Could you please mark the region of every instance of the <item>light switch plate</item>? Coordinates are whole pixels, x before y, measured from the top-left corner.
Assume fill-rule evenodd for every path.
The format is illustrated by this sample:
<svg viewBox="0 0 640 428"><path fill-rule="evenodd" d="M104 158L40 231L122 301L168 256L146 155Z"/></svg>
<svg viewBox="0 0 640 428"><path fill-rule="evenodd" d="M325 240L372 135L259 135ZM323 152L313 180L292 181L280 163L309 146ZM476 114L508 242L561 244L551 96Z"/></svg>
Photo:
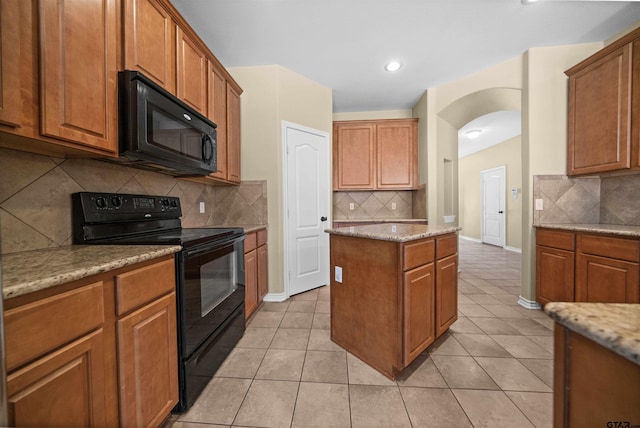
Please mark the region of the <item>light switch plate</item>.
<svg viewBox="0 0 640 428"><path fill-rule="evenodd" d="M335 266L335 282L340 283L342 283L342 268L338 266Z"/></svg>
<svg viewBox="0 0 640 428"><path fill-rule="evenodd" d="M535 210L539 211L543 210L543 199L537 198L539 199L535 199Z"/></svg>
<svg viewBox="0 0 640 428"><path fill-rule="evenodd" d="M205 213L205 202L200 202L199 205L199 212L202 213L200 214Z"/></svg>

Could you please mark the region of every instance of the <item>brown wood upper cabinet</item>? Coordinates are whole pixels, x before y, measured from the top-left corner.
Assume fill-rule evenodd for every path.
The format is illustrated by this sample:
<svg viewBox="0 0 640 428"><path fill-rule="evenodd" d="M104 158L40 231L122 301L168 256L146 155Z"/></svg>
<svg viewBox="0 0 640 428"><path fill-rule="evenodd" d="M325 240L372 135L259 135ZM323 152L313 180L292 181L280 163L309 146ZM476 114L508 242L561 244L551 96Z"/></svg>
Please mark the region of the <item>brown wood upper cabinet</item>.
<svg viewBox="0 0 640 428"><path fill-rule="evenodd" d="M207 114L207 73L208 63L206 55L203 48L197 43L189 33L184 31L178 26L176 30L177 49L176 47L177 63L176 71L177 85L176 95L183 101L199 112L206 116Z"/></svg>
<svg viewBox="0 0 640 428"><path fill-rule="evenodd" d="M156 0L124 0L124 23L123 27L124 35L124 69L140 71L159 85L170 92L175 94L176 34L175 36L176 27L174 22L166 8Z"/></svg>
<svg viewBox="0 0 640 428"><path fill-rule="evenodd" d="M386 120L360 121L336 121L333 126L334 144L333 162L334 176L334 190L364 190L413 189L417 184L418 147L417 136L418 119L390 119Z"/></svg>
<svg viewBox="0 0 640 428"><path fill-rule="evenodd" d="M0 143L4 147L62 157L67 154L91 156L101 155L114 156L117 151L117 38L118 20L116 12L117 0L91 0L41 1L3 0L0 4L0 37L2 45L0 63L0 130L3 134Z"/></svg>
<svg viewBox="0 0 640 428"><path fill-rule="evenodd" d="M20 50L21 36L20 32L21 26L19 0L3 0L0 4L0 50L2 53L2 61L0 61L0 123L13 127L18 127L21 123L21 114L22 106L20 86L20 71L21 59Z"/></svg>
<svg viewBox="0 0 640 428"><path fill-rule="evenodd" d="M577 175L636 169L640 168L640 116L638 112L640 108L640 28L618 40L565 72L569 77L568 146L567 169L568 175Z"/></svg>
<svg viewBox="0 0 640 428"><path fill-rule="evenodd" d="M113 153L117 153L117 90L116 39L117 35L116 0L67 0L63 2L41 1L39 5L40 33L40 79L41 133L46 136L61 139Z"/></svg>

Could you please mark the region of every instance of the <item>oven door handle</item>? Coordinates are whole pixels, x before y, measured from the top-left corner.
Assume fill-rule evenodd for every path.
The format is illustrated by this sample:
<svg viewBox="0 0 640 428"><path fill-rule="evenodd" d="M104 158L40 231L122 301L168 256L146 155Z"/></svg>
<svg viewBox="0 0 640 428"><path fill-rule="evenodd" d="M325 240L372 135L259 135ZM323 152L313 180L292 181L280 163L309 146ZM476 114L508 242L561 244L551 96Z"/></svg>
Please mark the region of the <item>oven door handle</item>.
<svg viewBox="0 0 640 428"><path fill-rule="evenodd" d="M188 250L184 253L186 258L200 255L205 253L209 253L223 249L230 246L234 245L237 239L238 238L233 238L235 239L225 240L226 241L216 243L215 245L207 246L203 248L197 248L192 250Z"/></svg>

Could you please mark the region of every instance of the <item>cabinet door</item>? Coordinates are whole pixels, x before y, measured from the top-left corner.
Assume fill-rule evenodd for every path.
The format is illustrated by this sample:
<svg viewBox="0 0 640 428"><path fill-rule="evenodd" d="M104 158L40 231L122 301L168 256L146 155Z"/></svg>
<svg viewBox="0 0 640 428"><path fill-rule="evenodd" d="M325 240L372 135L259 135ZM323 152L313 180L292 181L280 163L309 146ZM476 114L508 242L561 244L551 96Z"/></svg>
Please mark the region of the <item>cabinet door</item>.
<svg viewBox="0 0 640 428"><path fill-rule="evenodd" d="M138 70L164 88L175 94L175 26L168 12L155 0L126 0L124 4L124 68L128 70Z"/></svg>
<svg viewBox="0 0 640 428"><path fill-rule="evenodd" d="M85 336L21 369L10 374L7 379L8 412L10 425L20 427L26 426L93 427L106 426L105 410L106 402L104 383L105 371L104 367L103 330L99 329Z"/></svg>
<svg viewBox="0 0 640 428"><path fill-rule="evenodd" d="M597 256L578 253L577 258L576 283L576 301L583 302L618 303L640 303L639 264Z"/></svg>
<svg viewBox="0 0 640 428"><path fill-rule="evenodd" d="M257 307L258 303L258 267L257 250L253 249L245 254L245 307L246 319L250 316Z"/></svg>
<svg viewBox="0 0 640 428"><path fill-rule="evenodd" d="M240 108L240 93L227 82L227 180L236 183L240 183L241 179L241 146L240 131L241 127Z"/></svg>
<svg viewBox="0 0 640 428"><path fill-rule="evenodd" d="M120 393L120 424L124 427L143 427L160 425L178 401L176 310L176 297L173 292L117 321L118 347L118 366Z"/></svg>
<svg viewBox="0 0 640 428"><path fill-rule="evenodd" d="M378 124L376 129L377 145L377 189L412 189L417 182L417 123L413 121L404 121L399 123L384 123Z"/></svg>
<svg viewBox="0 0 640 428"><path fill-rule="evenodd" d="M261 301L268 292L268 245L263 245L257 248L257 266L258 276L257 280L258 284L258 301Z"/></svg>
<svg viewBox="0 0 640 428"><path fill-rule="evenodd" d="M216 130L217 136L217 172L209 174L210 176L224 180L226 180L228 171L227 166L227 86L226 81L222 74L211 61L209 62L208 81L208 109L209 117L217 126Z"/></svg>
<svg viewBox="0 0 640 428"><path fill-rule="evenodd" d="M20 63L21 59L20 34L20 0L3 0L0 3L0 50L1 54L0 63L0 123L14 127L19 126L21 122L20 118L22 109L21 94Z"/></svg>
<svg viewBox="0 0 640 428"><path fill-rule="evenodd" d="M627 44L614 52L569 77L568 175L574 175L618 170L630 167L631 84L631 44Z"/></svg>
<svg viewBox="0 0 640 428"><path fill-rule="evenodd" d="M457 300L458 264L457 253L436 262L436 337L442 335L457 319L457 313L458 309Z"/></svg>
<svg viewBox="0 0 640 428"><path fill-rule="evenodd" d="M177 63L176 67L177 87L176 93L177 97L205 116L207 116L207 71L208 61L206 55L195 41L178 26L176 30L177 48Z"/></svg>
<svg viewBox="0 0 640 428"><path fill-rule="evenodd" d="M569 251L537 245L536 248L536 300L544 305L550 302L573 302L575 298L574 293L574 277L575 253Z"/></svg>
<svg viewBox="0 0 640 428"><path fill-rule="evenodd" d="M435 340L435 316L434 312L435 286L434 264L430 263L404 273L404 351L403 355L404 365L407 366Z"/></svg>
<svg viewBox="0 0 640 428"><path fill-rule="evenodd" d="M116 0L67 0L63 1L40 1L40 77L41 133L47 136L84 145L111 153L117 153L117 76L116 51L117 29Z"/></svg>
<svg viewBox="0 0 640 428"><path fill-rule="evenodd" d="M374 189L376 184L375 173L375 124L335 124L334 129L334 190L363 189Z"/></svg>

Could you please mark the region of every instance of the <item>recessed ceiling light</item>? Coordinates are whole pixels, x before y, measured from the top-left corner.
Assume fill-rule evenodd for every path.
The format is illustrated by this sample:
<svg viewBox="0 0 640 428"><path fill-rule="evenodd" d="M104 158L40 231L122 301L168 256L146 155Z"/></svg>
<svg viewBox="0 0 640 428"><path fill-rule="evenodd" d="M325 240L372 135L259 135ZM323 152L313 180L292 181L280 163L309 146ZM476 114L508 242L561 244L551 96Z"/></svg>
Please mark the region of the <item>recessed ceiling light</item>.
<svg viewBox="0 0 640 428"><path fill-rule="evenodd" d="M529 5L535 3L539 2L537 1L539 0L521 0L521 3L524 5Z"/></svg>
<svg viewBox="0 0 640 428"><path fill-rule="evenodd" d="M473 129L475 130L470 130L465 133L465 136L470 139L474 139L478 138L482 131L483 130L477 129Z"/></svg>
<svg viewBox="0 0 640 428"><path fill-rule="evenodd" d="M398 70L401 68L401 64L397 61L392 61L387 64L384 67L386 71L393 72Z"/></svg>

